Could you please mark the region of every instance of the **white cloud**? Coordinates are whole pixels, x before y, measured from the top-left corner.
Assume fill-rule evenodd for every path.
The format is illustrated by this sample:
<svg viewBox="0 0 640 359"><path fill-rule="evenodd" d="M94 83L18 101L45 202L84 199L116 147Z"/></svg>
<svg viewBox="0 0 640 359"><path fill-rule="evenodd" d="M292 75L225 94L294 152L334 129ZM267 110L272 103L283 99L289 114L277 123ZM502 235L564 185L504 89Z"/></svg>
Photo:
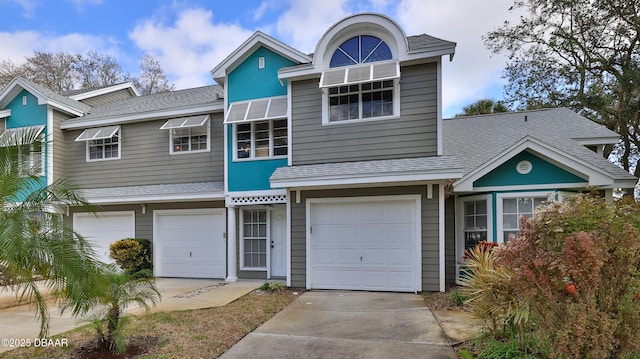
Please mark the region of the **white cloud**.
<svg viewBox="0 0 640 359"><path fill-rule="evenodd" d="M115 43L112 39L92 35L75 33L63 35L45 34L33 31L21 31L17 32L0 32L0 59L9 59L15 63L20 64L24 62L25 57L33 55L34 51L55 52L65 52L74 54L78 53L83 54L90 50L94 50L100 53L110 54L117 57L117 51L115 47Z"/></svg>
<svg viewBox="0 0 640 359"><path fill-rule="evenodd" d="M173 24L166 24L159 20L149 19L136 26L128 35L140 50L150 54L160 62L170 81L174 82L177 88L185 88L204 85L213 83L209 71L234 50L254 32L233 24L214 23L212 11L197 8L183 10L177 14L177 18Z"/></svg>
<svg viewBox="0 0 640 359"><path fill-rule="evenodd" d="M436 0L402 0L397 9L398 20L409 36L424 33L457 43L455 56L453 62L443 61L443 105L446 116L453 116L465 105L485 97L502 98L502 92L496 90L502 88L503 82L501 75L507 59L503 56L493 54L484 47L482 36L501 25L508 18L513 19L518 15L507 12L513 0L494 0L490 1L460 0L444 2Z"/></svg>

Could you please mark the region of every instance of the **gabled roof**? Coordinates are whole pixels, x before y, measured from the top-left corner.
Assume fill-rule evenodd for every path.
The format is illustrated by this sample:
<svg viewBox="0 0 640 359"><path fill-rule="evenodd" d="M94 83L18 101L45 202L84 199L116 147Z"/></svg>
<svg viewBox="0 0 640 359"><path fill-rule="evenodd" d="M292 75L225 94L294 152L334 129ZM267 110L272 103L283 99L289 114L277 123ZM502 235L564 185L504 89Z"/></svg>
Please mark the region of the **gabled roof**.
<svg viewBox="0 0 640 359"><path fill-rule="evenodd" d="M456 154L464 164L464 177L453 184L457 190L470 190L472 182L523 150L530 150L559 166L568 169L587 171L590 175L590 185L602 185L600 176L606 176L610 184L617 183L622 187L634 183L638 179L584 146L587 144L607 144L616 143L619 135L601 125L589 120L566 108L556 108L527 111L452 118L443 121L443 132L444 154Z"/></svg>
<svg viewBox="0 0 640 359"><path fill-rule="evenodd" d="M64 121L61 125L61 129L83 128L116 124L177 116L218 111L223 111L224 107L223 92L220 86L207 86L138 97L127 98L116 102L94 107L90 113L84 116Z"/></svg>
<svg viewBox="0 0 640 359"><path fill-rule="evenodd" d="M89 89L81 89L69 91L62 93L65 96L78 101L97 96L103 95L105 94L122 90L126 90L130 93L132 97L140 96L140 93L131 81L121 83L112 85Z"/></svg>
<svg viewBox="0 0 640 359"><path fill-rule="evenodd" d="M307 63L311 62L312 58L305 54L271 37L260 31L257 31L251 36L214 68L211 70L212 78L221 85L225 82L221 80L232 70L258 48L262 46L274 51L296 63Z"/></svg>
<svg viewBox="0 0 640 359"><path fill-rule="evenodd" d="M78 116L88 113L91 109L91 106L85 104L57 93L45 87L20 77L15 77L0 93L0 109L8 105L22 90L26 90L38 99L38 104L41 105L47 104L63 112Z"/></svg>

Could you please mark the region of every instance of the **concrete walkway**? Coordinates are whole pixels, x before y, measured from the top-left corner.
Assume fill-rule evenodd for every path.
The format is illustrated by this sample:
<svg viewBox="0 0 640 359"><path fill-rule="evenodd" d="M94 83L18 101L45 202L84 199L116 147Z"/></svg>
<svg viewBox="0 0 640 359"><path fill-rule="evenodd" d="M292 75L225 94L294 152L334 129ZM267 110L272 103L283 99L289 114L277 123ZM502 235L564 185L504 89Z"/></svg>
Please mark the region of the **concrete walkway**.
<svg viewBox="0 0 640 359"><path fill-rule="evenodd" d="M455 342L469 340L475 336L474 325L468 313L456 312L433 313L424 306L422 297L412 294L364 292L314 291L305 293L277 315L243 339L221 357L226 359L251 357L255 359L280 358L410 358L454 359L458 357L451 347Z"/></svg>
<svg viewBox="0 0 640 359"><path fill-rule="evenodd" d="M233 283L226 283L222 280L158 278L155 283L162 296L161 301L152 308L152 312L198 309L225 305L256 289L263 284L265 280L243 280ZM0 339L8 338L19 339L34 339L38 337L40 324L34 315L34 311L28 304L18 305L16 293L9 288L0 287L0 311ZM52 302L49 307L50 319L49 336L56 335L86 324L79 318L72 317L68 312L61 316L59 308ZM132 314L144 313L142 308L133 308L128 311ZM0 345L0 353L14 348Z"/></svg>

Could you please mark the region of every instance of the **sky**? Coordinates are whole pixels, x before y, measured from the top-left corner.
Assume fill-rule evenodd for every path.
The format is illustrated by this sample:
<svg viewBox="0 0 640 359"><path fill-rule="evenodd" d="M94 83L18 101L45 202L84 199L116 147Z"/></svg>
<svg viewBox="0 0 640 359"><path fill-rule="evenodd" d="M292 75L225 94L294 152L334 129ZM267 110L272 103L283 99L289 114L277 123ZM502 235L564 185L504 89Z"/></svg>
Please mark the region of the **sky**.
<svg viewBox="0 0 640 359"><path fill-rule="evenodd" d="M501 25L507 20L517 20L516 14L508 11L514 0L395 0L148 0L142 1L100 0L0 0L0 61L7 60L19 64L36 51L84 54L91 50L115 57L125 71L137 77L140 60L144 54L150 54L160 62L170 82L180 89L215 84L209 72L254 32L259 30L305 53L312 53L319 39L329 27L346 16L362 12L382 13L394 19L404 30L407 36L424 33L457 43L454 59L443 58L443 114L445 118L461 112L462 107L482 98L502 99L503 93L502 73L506 63L506 56L492 53L485 48L482 36Z"/></svg>

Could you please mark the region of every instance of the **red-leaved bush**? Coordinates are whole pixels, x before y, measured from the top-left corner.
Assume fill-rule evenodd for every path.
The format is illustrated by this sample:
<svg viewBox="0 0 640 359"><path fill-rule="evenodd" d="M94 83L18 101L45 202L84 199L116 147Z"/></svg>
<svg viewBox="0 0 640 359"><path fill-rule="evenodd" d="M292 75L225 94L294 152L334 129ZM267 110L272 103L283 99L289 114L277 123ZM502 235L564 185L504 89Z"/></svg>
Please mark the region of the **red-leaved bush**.
<svg viewBox="0 0 640 359"><path fill-rule="evenodd" d="M534 319L536 336L548 344L547 351L551 358L624 358L640 356L640 281L640 206L632 201L619 201L613 204L606 203L603 199L592 196L581 196L569 202L548 204L531 219L522 219L520 235L496 249L496 266L511 270L510 286L519 300L528 304Z"/></svg>

